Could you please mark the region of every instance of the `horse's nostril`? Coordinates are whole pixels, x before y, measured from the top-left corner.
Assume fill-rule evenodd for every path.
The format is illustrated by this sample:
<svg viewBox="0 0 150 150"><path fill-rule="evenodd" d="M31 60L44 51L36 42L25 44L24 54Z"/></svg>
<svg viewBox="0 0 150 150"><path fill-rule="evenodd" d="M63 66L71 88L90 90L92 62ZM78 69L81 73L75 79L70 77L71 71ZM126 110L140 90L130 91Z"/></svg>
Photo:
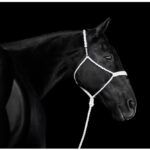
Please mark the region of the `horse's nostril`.
<svg viewBox="0 0 150 150"><path fill-rule="evenodd" d="M134 109L135 109L136 105L135 101L133 99L129 99L128 102L128 104L129 108Z"/></svg>

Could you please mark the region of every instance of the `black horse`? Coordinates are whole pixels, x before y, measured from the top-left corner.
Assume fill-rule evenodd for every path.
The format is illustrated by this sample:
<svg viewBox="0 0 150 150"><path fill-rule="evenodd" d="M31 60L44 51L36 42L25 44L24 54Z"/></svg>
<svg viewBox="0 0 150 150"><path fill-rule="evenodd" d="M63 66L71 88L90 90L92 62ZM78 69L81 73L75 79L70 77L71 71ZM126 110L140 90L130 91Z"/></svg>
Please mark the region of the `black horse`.
<svg viewBox="0 0 150 150"><path fill-rule="evenodd" d="M42 107L41 102L49 92L53 88L62 80L67 77L73 77L74 72L85 56L85 54L82 31L67 31L57 33L49 34L37 37L9 43L1 44L0 47L0 134L0 141L1 147L22 147L46 147L45 113ZM107 107L111 110L114 117L118 120L127 120L133 117L136 111L136 100L131 86L129 80L126 76L118 76L111 81L104 89L102 92L97 95L96 99L102 101L106 107ZM120 60L114 48L109 43L104 33L109 23L110 19L108 19L95 28L86 30L87 34L88 52L90 57L96 62L102 66L114 72L123 70ZM96 67L88 61L84 66L80 68L80 72L78 75L78 79L80 86L87 88L92 93L96 92L108 79L109 77L108 73ZM84 71L88 68L89 75ZM24 143L20 146L19 143L24 140Z"/></svg>

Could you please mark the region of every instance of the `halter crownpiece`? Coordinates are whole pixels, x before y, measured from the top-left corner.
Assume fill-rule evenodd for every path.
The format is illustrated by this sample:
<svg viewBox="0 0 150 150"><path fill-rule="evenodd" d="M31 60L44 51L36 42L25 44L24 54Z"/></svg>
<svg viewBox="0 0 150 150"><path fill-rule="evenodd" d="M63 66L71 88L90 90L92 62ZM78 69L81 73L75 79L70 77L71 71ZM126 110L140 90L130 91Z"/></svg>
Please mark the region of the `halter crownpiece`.
<svg viewBox="0 0 150 150"><path fill-rule="evenodd" d="M92 108L94 105L94 99L107 85L111 82L114 77L121 76L127 76L127 72L125 71L123 71L113 72L109 70L97 63L91 58L89 57L88 52L88 48L86 34L86 30L83 30L83 36L84 44L85 52L86 56L85 57L81 62L76 69L74 73L74 79L77 85L78 85L78 83L76 79L76 74L79 69L84 62L88 59L89 60L94 64L103 70L111 74L112 74L112 75L108 81L93 95L89 94L91 93L89 92L85 89L83 87L79 86L89 97L90 99L89 104L89 108L87 116L85 125L81 140L79 146L80 149L84 140L87 129L88 124L90 115Z"/></svg>

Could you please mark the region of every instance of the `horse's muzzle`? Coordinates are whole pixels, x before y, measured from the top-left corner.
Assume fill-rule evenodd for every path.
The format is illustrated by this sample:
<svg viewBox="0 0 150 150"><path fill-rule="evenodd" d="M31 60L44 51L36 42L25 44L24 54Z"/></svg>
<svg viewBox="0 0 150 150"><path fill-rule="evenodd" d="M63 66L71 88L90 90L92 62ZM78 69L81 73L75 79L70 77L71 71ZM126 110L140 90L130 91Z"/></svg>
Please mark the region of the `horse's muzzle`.
<svg viewBox="0 0 150 150"><path fill-rule="evenodd" d="M128 120L134 117L136 113L136 109L137 105L136 101L132 99L130 99L127 101L128 107L128 111L124 112L126 111L122 111L120 107L119 108L120 116L122 121L127 120Z"/></svg>

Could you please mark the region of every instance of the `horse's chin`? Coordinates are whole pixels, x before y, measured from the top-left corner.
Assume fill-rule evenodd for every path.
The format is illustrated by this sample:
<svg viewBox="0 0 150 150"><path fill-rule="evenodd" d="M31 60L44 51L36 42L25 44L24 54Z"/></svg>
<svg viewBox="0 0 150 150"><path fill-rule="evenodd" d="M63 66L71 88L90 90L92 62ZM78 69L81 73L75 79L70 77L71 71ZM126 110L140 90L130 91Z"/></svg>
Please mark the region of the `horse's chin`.
<svg viewBox="0 0 150 150"><path fill-rule="evenodd" d="M121 110L120 109L119 107L115 112L112 113L112 116L115 120L120 121L125 121L126 120Z"/></svg>

